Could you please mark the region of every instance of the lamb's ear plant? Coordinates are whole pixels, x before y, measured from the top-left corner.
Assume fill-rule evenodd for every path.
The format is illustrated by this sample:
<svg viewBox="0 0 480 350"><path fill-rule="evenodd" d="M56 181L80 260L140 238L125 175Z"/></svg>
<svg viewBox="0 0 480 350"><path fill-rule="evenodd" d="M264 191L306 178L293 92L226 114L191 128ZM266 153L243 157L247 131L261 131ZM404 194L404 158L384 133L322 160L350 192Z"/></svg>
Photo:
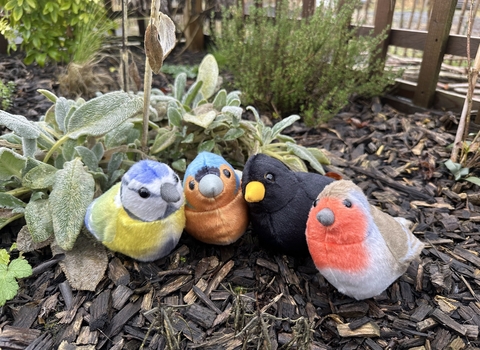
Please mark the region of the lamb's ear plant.
<svg viewBox="0 0 480 350"><path fill-rule="evenodd" d="M153 90L151 98L153 118L159 122L165 121L164 126L156 130L156 135L150 148L150 153L169 163L178 171L183 172L187 164L202 150L220 154L234 166L242 167L250 155L257 153L265 153L282 161L295 171L307 171L306 162L319 173L324 173L321 163L328 164L328 160L319 149L307 148L297 144L294 139L281 133L301 117L297 115L290 116L269 127L263 123L257 110L250 105L244 109L241 105L241 91L228 92L224 89L217 91L219 76L218 65L213 55L209 54L201 62L196 79L187 90L187 77L185 73L177 74L172 90L172 95L165 95L159 90ZM248 114L253 115L254 121L243 117Z"/></svg>
<svg viewBox="0 0 480 350"><path fill-rule="evenodd" d="M125 166L132 162L134 153L138 153L139 126L141 119L134 119L142 110L143 102L141 97L123 92L111 92L88 101L80 99L76 101L54 96L51 92L41 90L54 104L40 121L34 122L22 116L0 111L0 124L13 132L0 135L0 206L3 210L0 220L0 228L23 216L33 242L38 243L53 239L54 244L67 253L72 250L77 239L81 232L87 207L92 201L97 190L105 191L123 175ZM102 275L107 264L103 268L97 267Z"/></svg>

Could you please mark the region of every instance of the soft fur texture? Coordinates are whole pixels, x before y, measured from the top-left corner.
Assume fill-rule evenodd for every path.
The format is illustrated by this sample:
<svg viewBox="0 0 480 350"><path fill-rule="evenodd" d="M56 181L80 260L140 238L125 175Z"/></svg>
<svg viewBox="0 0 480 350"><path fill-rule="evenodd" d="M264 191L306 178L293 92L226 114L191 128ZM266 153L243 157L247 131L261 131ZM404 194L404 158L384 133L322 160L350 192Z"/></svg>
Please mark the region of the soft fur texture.
<svg viewBox="0 0 480 350"><path fill-rule="evenodd" d="M180 180L170 167L162 163L148 160L144 160L135 164L126 172L121 181L91 203L87 210L85 221L87 229L110 250L122 253L140 261L152 261L168 255L177 245L185 226L184 197Z"/></svg>
<svg viewBox="0 0 480 350"><path fill-rule="evenodd" d="M243 197L239 177L231 165L221 156L208 152L200 152L187 168L184 179L184 191L187 203L185 208L186 220L186 232L202 242L219 245L231 244L240 238L246 230L248 223L248 213L246 203Z"/></svg>
<svg viewBox="0 0 480 350"><path fill-rule="evenodd" d="M253 234L257 235L261 244L265 247L284 253L294 255L304 255L308 253L305 235L306 222L312 203L325 186L334 180L316 173L296 172L292 171L282 162L264 154L258 154L250 157L245 166L242 178L242 188L248 204L249 213Z"/></svg>
<svg viewBox="0 0 480 350"><path fill-rule="evenodd" d="M412 260L418 257L424 245L411 232L396 219L370 205L360 188L350 181L341 180L328 185L318 196L309 214L306 231L306 236L309 250L315 264L321 274L342 293L359 300L369 298L380 294L400 276L405 272Z"/></svg>

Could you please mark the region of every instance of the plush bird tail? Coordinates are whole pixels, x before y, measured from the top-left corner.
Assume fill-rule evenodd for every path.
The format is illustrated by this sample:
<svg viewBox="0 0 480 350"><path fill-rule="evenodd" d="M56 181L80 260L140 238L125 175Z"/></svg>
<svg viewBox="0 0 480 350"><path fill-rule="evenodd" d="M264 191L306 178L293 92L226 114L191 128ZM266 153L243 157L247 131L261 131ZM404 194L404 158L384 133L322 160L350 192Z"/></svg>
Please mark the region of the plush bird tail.
<svg viewBox="0 0 480 350"><path fill-rule="evenodd" d="M421 251L424 247L424 245L408 228L403 225L402 224L402 228L405 230L407 240L406 243L407 248L407 252L403 258L401 263L408 264L412 261L418 256L420 255Z"/></svg>

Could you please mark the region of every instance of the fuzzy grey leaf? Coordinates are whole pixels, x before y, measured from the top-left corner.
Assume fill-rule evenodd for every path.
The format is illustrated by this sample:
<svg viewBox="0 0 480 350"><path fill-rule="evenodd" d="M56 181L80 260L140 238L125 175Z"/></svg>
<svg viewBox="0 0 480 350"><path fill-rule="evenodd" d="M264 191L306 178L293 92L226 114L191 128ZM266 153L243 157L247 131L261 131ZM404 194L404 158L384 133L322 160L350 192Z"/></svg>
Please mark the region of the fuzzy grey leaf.
<svg viewBox="0 0 480 350"><path fill-rule="evenodd" d="M288 150L292 152L295 156L299 157L299 158L309 162L312 167L313 168L319 173L323 175L325 174L325 172L321 164L320 163L312 153L306 148L302 146L292 143L288 143L287 146Z"/></svg>
<svg viewBox="0 0 480 350"><path fill-rule="evenodd" d="M12 195L7 193L0 192L0 208L3 209L9 209L24 208L26 204L24 202Z"/></svg>
<svg viewBox="0 0 480 350"><path fill-rule="evenodd" d="M40 199L42 200L30 201L27 205L25 209L25 219L34 243L42 242L50 238L53 234L53 229L52 218L49 206L49 199Z"/></svg>
<svg viewBox="0 0 480 350"><path fill-rule="evenodd" d="M43 189L51 187L55 181L55 175L58 169L48 164L44 163L39 163L38 165L26 173L22 180L22 185L31 189Z"/></svg>
<svg viewBox="0 0 480 350"><path fill-rule="evenodd" d="M203 59L200 65L198 70L197 81L204 81L200 90L204 98L207 99L211 97L215 92L219 75L219 70L217 62L215 58L212 54L207 54Z"/></svg>
<svg viewBox="0 0 480 350"><path fill-rule="evenodd" d="M75 102L71 100L67 100L67 99L63 97L58 97L55 106L55 119L57 124L59 128L62 132L65 132L65 122L66 118L69 113L70 109L75 105Z"/></svg>
<svg viewBox="0 0 480 350"><path fill-rule="evenodd" d="M65 250L70 250L74 245L76 239L83 225L84 219L88 205L92 202L94 194L95 182L92 176L84 169L83 164L78 158L64 164L64 169L58 171L56 175L56 180L49 198L53 225L56 240L59 246Z"/></svg>
<svg viewBox="0 0 480 350"><path fill-rule="evenodd" d="M23 155L27 157L31 157L33 158L37 150L37 139L25 138L26 137L22 138L22 143Z"/></svg>
<svg viewBox="0 0 480 350"><path fill-rule="evenodd" d="M156 154L164 150L170 146L174 143L177 137L177 135L176 128L173 129L162 134L157 135L157 136L150 150L151 154Z"/></svg>
<svg viewBox="0 0 480 350"><path fill-rule="evenodd" d="M227 103L227 93L225 89L221 89L216 95L213 101L213 105L216 110L221 110Z"/></svg>
<svg viewBox="0 0 480 350"><path fill-rule="evenodd" d="M221 109L221 111L224 113L229 113L235 116L236 118L241 119L243 112L243 108L239 107L231 106L226 106Z"/></svg>
<svg viewBox="0 0 480 350"><path fill-rule="evenodd" d="M116 147L126 143L127 141L129 132L133 129L134 125L134 124L129 122L125 122L120 125L116 128L112 130L105 135L105 145L107 149Z"/></svg>
<svg viewBox="0 0 480 350"><path fill-rule="evenodd" d="M14 176L20 179L22 176L22 170L26 163L26 158L18 154L7 148L1 147L0 150L0 181L4 181L8 180L13 176Z"/></svg>
<svg viewBox="0 0 480 350"><path fill-rule="evenodd" d="M81 157L84 164L92 171L97 171L98 167L98 163L99 161L96 156L94 152L86 147L82 146L76 146L75 149L80 157Z"/></svg>
<svg viewBox="0 0 480 350"><path fill-rule="evenodd" d="M49 100L54 103L56 102L57 98L57 96L51 92L47 90L43 89L38 89L37 91L43 95Z"/></svg>
<svg viewBox="0 0 480 350"><path fill-rule="evenodd" d="M80 106L73 114L68 123L67 130L67 134L70 138L75 139L82 135L101 136L114 129L131 117L141 112L143 107L143 99L137 96L120 91L116 91L102 95L91 100Z"/></svg>
<svg viewBox="0 0 480 350"><path fill-rule="evenodd" d="M187 75L187 74L183 72L179 74L178 74L174 82L174 89L173 93L175 98L179 101L181 101L184 94L186 85Z"/></svg>
<svg viewBox="0 0 480 350"><path fill-rule="evenodd" d="M13 115L4 111L0 110L0 125L3 125L12 131L19 136L23 138L35 139L40 136L40 129L32 122L23 116L19 115Z"/></svg>

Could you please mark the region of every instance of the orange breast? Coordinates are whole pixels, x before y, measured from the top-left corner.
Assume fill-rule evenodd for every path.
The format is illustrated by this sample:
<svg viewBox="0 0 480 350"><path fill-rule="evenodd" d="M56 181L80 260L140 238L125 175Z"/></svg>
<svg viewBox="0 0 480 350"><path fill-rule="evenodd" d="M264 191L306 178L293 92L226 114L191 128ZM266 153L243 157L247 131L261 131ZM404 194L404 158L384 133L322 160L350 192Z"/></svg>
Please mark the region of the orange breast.
<svg viewBox="0 0 480 350"><path fill-rule="evenodd" d="M368 267L369 263L369 259L365 245L365 240L367 233L367 221L362 211L357 207L348 208L343 205L342 201L335 198L323 198L318 203L316 207L312 208L307 223L306 233L307 241L310 253L315 264L320 269L329 268L333 268L348 272L358 272ZM316 214L324 208L328 208L334 212L335 220L333 224L327 227L322 225L317 219Z"/></svg>

